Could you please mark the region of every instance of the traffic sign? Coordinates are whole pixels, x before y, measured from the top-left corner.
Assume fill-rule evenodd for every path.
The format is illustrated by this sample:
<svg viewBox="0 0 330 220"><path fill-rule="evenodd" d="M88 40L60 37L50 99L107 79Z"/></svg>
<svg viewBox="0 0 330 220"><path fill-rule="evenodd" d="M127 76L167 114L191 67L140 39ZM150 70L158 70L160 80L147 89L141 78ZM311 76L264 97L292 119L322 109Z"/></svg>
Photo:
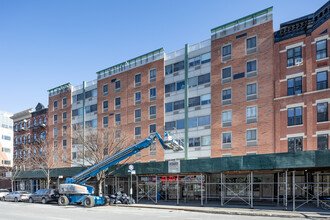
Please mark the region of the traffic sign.
<svg viewBox="0 0 330 220"><path fill-rule="evenodd" d="M134 166L133 165L129 165L129 170L134 170Z"/></svg>

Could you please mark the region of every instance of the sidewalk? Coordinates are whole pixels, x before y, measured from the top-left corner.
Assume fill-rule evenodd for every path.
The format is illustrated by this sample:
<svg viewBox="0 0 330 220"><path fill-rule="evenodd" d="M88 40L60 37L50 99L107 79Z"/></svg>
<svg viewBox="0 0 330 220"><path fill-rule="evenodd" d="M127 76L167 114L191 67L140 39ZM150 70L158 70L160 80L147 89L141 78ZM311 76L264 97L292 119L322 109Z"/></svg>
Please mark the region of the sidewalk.
<svg viewBox="0 0 330 220"><path fill-rule="evenodd" d="M188 203L177 205L170 203L161 202L157 204L153 204L146 202L141 202L138 204L130 205L130 207L139 208L167 209L172 210L178 210L196 212L208 213L219 214L238 215L257 216L271 217L294 218L311 218L330 219L330 210L325 210L309 207L305 209L296 211L284 211L283 207L265 206L257 206L253 209L245 207L231 206L220 207L219 204L216 208L215 204L209 204L205 207L198 206L193 203ZM120 206L128 206L126 205L117 205Z"/></svg>

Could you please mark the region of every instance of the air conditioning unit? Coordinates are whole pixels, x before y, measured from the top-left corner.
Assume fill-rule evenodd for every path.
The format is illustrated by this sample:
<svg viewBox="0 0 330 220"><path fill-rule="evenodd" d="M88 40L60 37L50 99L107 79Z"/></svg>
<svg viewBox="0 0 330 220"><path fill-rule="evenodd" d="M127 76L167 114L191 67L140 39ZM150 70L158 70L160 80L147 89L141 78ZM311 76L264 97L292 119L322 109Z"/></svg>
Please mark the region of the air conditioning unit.
<svg viewBox="0 0 330 220"><path fill-rule="evenodd" d="M302 65L302 58L296 58L295 61L295 65L298 66Z"/></svg>

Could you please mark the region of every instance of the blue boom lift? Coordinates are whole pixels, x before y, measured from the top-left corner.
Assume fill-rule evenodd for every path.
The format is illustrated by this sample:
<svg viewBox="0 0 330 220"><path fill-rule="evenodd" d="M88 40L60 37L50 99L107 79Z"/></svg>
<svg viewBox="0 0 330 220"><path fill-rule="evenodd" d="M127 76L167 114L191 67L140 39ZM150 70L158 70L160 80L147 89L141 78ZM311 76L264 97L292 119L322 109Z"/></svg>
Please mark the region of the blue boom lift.
<svg viewBox="0 0 330 220"><path fill-rule="evenodd" d="M59 186L59 191L61 195L58 200L58 205L64 206L75 203L82 204L86 207L92 207L95 205L104 205L109 202L107 197L94 196L94 187L86 185L83 185L87 180L96 175L100 172L131 156L137 153L143 149L149 147L153 143L155 139L158 139L164 149L168 149L169 148L175 151L183 150L183 147L170 136L165 132L163 140L159 134L152 135L138 143L128 147L111 156L91 167L76 175L71 178L66 178L66 183Z"/></svg>

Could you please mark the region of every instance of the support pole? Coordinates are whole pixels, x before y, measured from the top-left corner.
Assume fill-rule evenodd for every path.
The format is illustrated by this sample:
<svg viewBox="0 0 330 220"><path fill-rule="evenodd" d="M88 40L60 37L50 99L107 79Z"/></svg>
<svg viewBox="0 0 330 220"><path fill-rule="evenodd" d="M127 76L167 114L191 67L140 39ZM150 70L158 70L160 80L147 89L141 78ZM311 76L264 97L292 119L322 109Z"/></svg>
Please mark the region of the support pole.
<svg viewBox="0 0 330 220"><path fill-rule="evenodd" d="M133 198L133 189L132 184L133 180L132 175L132 171L131 169L130 176L130 198L132 202Z"/></svg>
<svg viewBox="0 0 330 220"><path fill-rule="evenodd" d="M277 206L279 206L280 192L280 174L278 171L277 176Z"/></svg>
<svg viewBox="0 0 330 220"><path fill-rule="evenodd" d="M220 187L220 197L221 207L225 206L224 205L224 199L223 184L223 174L221 171L220 176L220 184L221 182Z"/></svg>
<svg viewBox="0 0 330 220"><path fill-rule="evenodd" d="M317 172L317 187L316 191L318 192L316 192L317 196L317 207L319 207L319 172Z"/></svg>
<svg viewBox="0 0 330 220"><path fill-rule="evenodd" d="M207 181L207 177L205 174L205 204L207 204L207 202L208 188L209 188L207 184L208 184L209 181Z"/></svg>
<svg viewBox="0 0 330 220"><path fill-rule="evenodd" d="M306 185L306 189L307 195L306 196L307 200L306 200L308 204L309 196L309 187L308 180L309 182L308 173L307 171L306 176L306 180L307 178Z"/></svg>
<svg viewBox="0 0 330 220"><path fill-rule="evenodd" d="M156 184L155 191L156 199L155 200L157 205L158 201L158 197L157 199L158 195L158 187L157 174L156 177Z"/></svg>
<svg viewBox="0 0 330 220"><path fill-rule="evenodd" d="M295 171L293 171L292 174L292 189L293 203L293 211L295 211Z"/></svg>
<svg viewBox="0 0 330 220"><path fill-rule="evenodd" d="M179 205L179 179L177 174L177 188L176 186L177 190L177 205Z"/></svg>
<svg viewBox="0 0 330 220"><path fill-rule="evenodd" d="M203 204L203 176L201 172L200 178L201 176L200 180L201 178L200 184L201 182L201 188L200 186L201 194L201 206L205 206Z"/></svg>
<svg viewBox="0 0 330 220"><path fill-rule="evenodd" d="M136 198L136 203L140 202L139 201L139 188L138 181L138 177L136 174L136 196L137 200Z"/></svg>
<svg viewBox="0 0 330 220"><path fill-rule="evenodd" d="M285 210L289 209L288 208L288 200L287 202L288 196L288 179L287 172L288 172L286 169L285 174Z"/></svg>
<svg viewBox="0 0 330 220"><path fill-rule="evenodd" d="M253 171L251 171L250 178L251 178L250 183L250 188L251 186L250 193L251 198L250 201L250 208L253 209L253 180L254 182L253 177Z"/></svg>

